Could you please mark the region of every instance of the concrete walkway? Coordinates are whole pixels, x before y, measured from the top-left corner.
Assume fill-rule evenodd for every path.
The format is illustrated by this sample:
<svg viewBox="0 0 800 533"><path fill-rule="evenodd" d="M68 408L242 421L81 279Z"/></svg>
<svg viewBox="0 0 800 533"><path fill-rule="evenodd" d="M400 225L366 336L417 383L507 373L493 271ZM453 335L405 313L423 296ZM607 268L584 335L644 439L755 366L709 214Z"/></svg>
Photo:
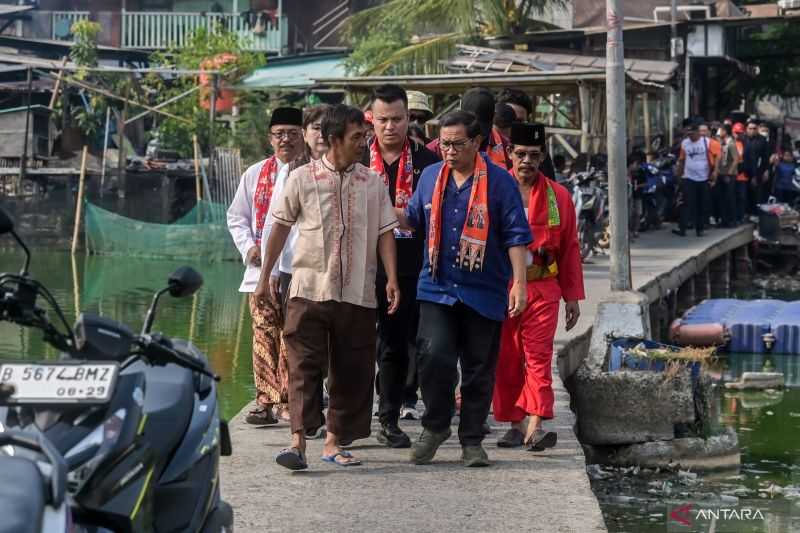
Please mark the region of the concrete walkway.
<svg viewBox="0 0 800 533"><path fill-rule="evenodd" d="M242 421L249 406L230 422L234 455L221 461L222 496L234 506L237 532L291 531L315 532L319 531L387 533L540 531L586 532L606 530L602 515L585 471L585 458L573 430L575 419L569 408L569 396L559 378L553 376L556 395L555 418L547 427L558 432L558 447L545 453L498 449L494 444L502 429L493 423L494 432L484 441L494 466L483 469L466 469L460 464L460 448L455 434L440 450L433 465L416 467L408 462L408 450L388 450L371 438L354 443L352 449L366 464L348 469L320 463L321 442L309 441L310 471L291 473L274 464L273 456L290 442L287 425L253 429ZM632 254L634 286L640 288L743 230L711 230L704 238L672 236L667 230L643 234L634 244ZM600 257L585 266L587 300L583 303L580 324L567 335L560 323L556 341L557 352L572 339L588 332L593 322L597 302L609 293L608 258ZM419 422L401 422L401 427L415 439L420 434Z"/></svg>

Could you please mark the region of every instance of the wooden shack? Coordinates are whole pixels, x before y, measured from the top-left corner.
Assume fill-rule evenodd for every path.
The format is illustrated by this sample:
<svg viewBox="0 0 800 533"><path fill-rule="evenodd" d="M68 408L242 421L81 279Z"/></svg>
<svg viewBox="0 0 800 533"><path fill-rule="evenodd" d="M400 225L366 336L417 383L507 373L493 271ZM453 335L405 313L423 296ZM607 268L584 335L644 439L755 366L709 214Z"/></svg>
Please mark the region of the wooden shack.
<svg viewBox="0 0 800 533"><path fill-rule="evenodd" d="M28 159L45 158L51 155L53 137L50 116L51 111L48 107L40 105L34 105L29 108L25 106L0 110L0 158L7 159L14 159L17 166L25 149L25 132L28 131L27 144Z"/></svg>

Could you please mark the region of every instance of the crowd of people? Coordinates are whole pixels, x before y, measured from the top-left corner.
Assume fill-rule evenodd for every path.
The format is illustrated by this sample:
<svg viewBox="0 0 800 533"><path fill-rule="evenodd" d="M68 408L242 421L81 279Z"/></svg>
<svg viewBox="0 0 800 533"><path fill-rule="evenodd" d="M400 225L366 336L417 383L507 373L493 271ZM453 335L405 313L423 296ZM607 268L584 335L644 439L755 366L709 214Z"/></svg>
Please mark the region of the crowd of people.
<svg viewBox="0 0 800 533"><path fill-rule="evenodd" d="M683 136L674 150L677 160L675 176L680 179L680 195L678 203L678 228L672 231L677 235L686 237L687 231L692 228L699 237L708 227L732 228L749 221L751 217L758 215L758 205L767 203L772 199L794 206L800 191L793 182L800 143L795 143L794 151L788 138L784 138L782 143L771 142L769 126L752 117L746 124L727 119L721 123L709 123L702 120L686 121ZM646 161L646 154L635 151L629 158L630 170L638 168L637 162Z"/></svg>
<svg viewBox="0 0 800 533"><path fill-rule="evenodd" d="M431 463L440 445L450 437L452 417L459 415L458 435L465 467L490 465L484 445L490 408L496 420L511 425L495 444L538 452L557 445L557 433L544 431L543 422L553 417L552 365L553 343L562 299L567 330L577 323L585 291L571 195L553 179L556 171L546 151L545 126L529 122L533 106L527 94L509 88L497 95L485 88L470 89L462 96L460 108L441 117L438 138L428 140L423 124L432 116L426 95L389 84L375 88L367 114L348 105L274 109L268 130L274 155L248 168L227 213L230 232L246 266L240 291L250 293L256 406L245 418L252 425L269 425L288 420L291 444L276 456L276 463L291 470L307 469L306 440L324 437L322 461L346 467L362 464L346 446L370 436L375 388L378 394L378 442L391 448L411 448L411 463ZM423 431L414 443L399 425L402 419L420 417ZM419 415L419 390L424 408Z"/></svg>

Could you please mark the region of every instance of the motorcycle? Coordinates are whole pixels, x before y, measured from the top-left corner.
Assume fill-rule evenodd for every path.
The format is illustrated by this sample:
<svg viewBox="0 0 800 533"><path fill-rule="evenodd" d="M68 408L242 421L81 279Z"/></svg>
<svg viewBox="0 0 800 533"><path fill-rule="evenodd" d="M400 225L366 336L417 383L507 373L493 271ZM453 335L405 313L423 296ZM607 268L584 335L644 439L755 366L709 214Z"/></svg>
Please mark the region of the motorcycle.
<svg viewBox="0 0 800 533"><path fill-rule="evenodd" d="M64 458L43 435L12 431L2 431L0 435L0 447L7 448L13 446L16 452L13 456L0 454L0 533L68 533L72 531L71 515L66 494L67 467ZM11 387L0 387L0 397L6 397L14 392Z"/></svg>
<svg viewBox="0 0 800 533"><path fill-rule="evenodd" d="M220 418L215 377L204 354L190 342L151 333L159 300L166 293L179 298L193 295L202 285L202 276L189 267L182 267L170 276L167 286L155 293L139 335L120 322L83 312L71 329L58 304L46 287L28 275L31 253L14 229L13 221L0 208L0 235L10 233L26 254L21 274L0 273L0 319L43 331L45 341L62 352L58 361L0 361L0 383L8 392L0 398L0 432L19 430L46 438L64 458L67 467L66 488L75 532L93 533L154 531L161 532L229 532L233 530L233 509L221 499L218 473L219 457L232 454L227 423ZM58 319L56 324L49 319L47 311L36 304L42 298Z"/></svg>
<svg viewBox="0 0 800 533"><path fill-rule="evenodd" d="M607 182L603 181L604 173L591 168L586 171L578 172L573 175L572 199L575 205L578 224L577 232L580 246L581 258L584 260L601 247L607 239L605 235L608 217L607 208Z"/></svg>

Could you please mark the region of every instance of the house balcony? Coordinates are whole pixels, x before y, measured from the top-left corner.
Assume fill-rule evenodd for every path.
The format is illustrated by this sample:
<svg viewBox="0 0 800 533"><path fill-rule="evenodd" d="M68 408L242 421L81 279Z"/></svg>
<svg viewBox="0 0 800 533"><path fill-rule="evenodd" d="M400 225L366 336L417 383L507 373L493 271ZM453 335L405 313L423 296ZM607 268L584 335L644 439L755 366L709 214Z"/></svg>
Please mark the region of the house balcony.
<svg viewBox="0 0 800 533"><path fill-rule="evenodd" d="M101 23L102 29L98 44L127 49L150 50L163 50L186 45L192 33L201 28L214 32L226 29L241 37L247 50L282 55L288 46L288 22L286 16L264 17L254 20L240 13L156 12L123 11L117 12L101 12L93 12L91 18ZM90 11L37 11L39 22L32 27L37 35L30 35L31 31L26 31L26 36L68 41L73 39L70 29L75 22L90 18ZM49 34L41 35L48 28Z"/></svg>

